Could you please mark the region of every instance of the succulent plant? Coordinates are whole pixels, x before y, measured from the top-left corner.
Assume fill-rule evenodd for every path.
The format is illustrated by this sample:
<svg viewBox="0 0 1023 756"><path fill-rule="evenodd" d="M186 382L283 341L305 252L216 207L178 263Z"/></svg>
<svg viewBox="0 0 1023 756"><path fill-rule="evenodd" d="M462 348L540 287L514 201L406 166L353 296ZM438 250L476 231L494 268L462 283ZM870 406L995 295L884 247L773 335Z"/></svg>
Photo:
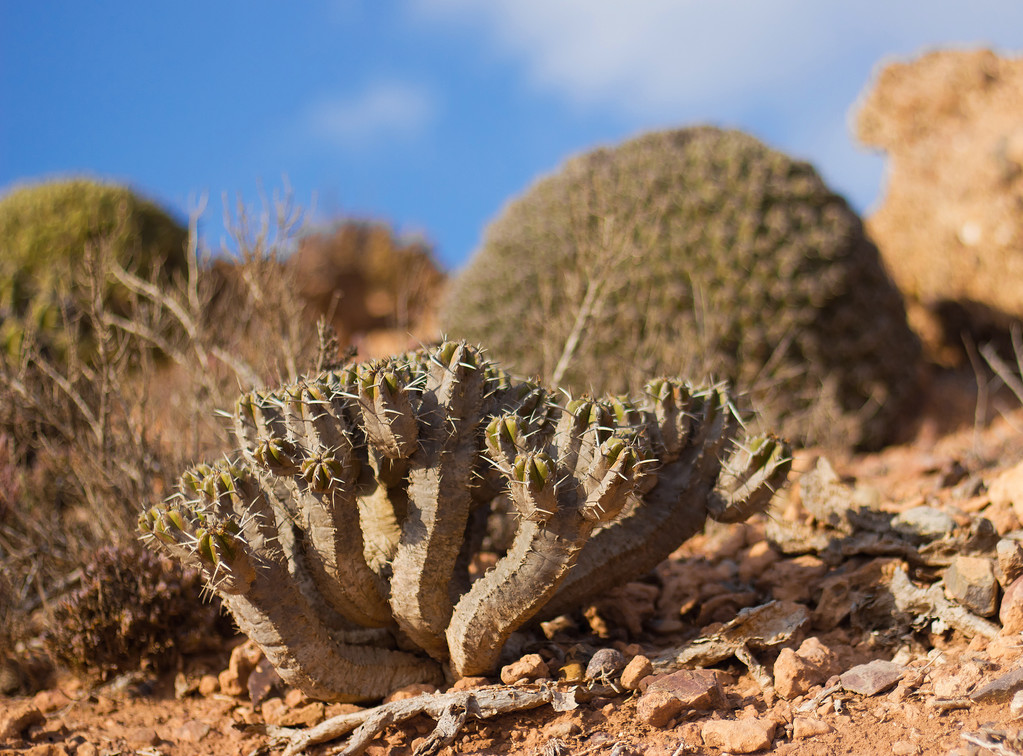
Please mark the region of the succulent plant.
<svg viewBox="0 0 1023 756"><path fill-rule="evenodd" d="M320 699L348 701L379 698L401 685L491 672L509 635L527 623L584 605L609 587L648 572L712 517L731 522L764 508L791 468L788 446L771 435L737 441L738 414L723 384L696 388L673 378L651 381L638 401L622 397L568 399L531 382L514 380L465 343L446 342L435 348L331 370L276 390L248 392L238 400L233 417L241 450L240 459L195 467L182 475L178 495L140 516L144 540L200 570L246 634L262 647L285 681ZM477 527L496 498L506 496L517 518L514 541L492 570L477 576L469 569L483 536Z"/></svg>
<svg viewBox="0 0 1023 756"><path fill-rule="evenodd" d="M70 346L63 337L64 317L88 307L89 292L80 269L90 246L110 255L120 264L146 276L159 268L167 272L184 269L188 229L161 209L125 187L82 179L69 179L16 187L0 199L0 349L15 354L26 335L31 335L41 348L62 351ZM114 309L127 310L126 296L110 281L104 294Z"/></svg>
<svg viewBox="0 0 1023 756"><path fill-rule="evenodd" d="M871 448L887 442L915 395L920 347L906 320L903 302L854 211L826 185L808 163L796 161L739 131L697 127L647 134L612 148L598 149L572 159L510 203L486 231L484 241L466 269L450 285L440 323L449 337L485 342L495 358L519 374L536 375L575 391L618 392L649 374L705 375L727 380L762 413L765 424L798 441Z"/></svg>

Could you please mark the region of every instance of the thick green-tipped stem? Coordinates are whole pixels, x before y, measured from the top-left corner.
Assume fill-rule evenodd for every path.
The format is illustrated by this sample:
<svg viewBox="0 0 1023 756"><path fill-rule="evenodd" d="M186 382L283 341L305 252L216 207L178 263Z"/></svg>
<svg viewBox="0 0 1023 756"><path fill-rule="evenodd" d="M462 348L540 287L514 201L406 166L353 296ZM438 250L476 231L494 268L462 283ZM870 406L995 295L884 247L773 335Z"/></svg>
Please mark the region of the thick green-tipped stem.
<svg viewBox="0 0 1023 756"><path fill-rule="evenodd" d="M408 488L408 511L392 569L390 604L399 626L411 640L436 659L445 660L448 655L445 633L453 607L452 586L472 503L471 482L478 455L477 431L480 425L485 379L478 353L464 345L447 343L436 351L436 363L431 366L419 411L420 447L409 459Z"/></svg>
<svg viewBox="0 0 1023 756"><path fill-rule="evenodd" d="M456 606L446 633L452 671L458 677L489 673L496 665L501 651L509 635L536 615L570 572L584 544L595 526L616 516L624 505L635 481L635 450L614 437L601 445L586 473L559 468L545 451L518 455L508 475L511 496L521 517L518 531L511 548L492 570L477 580Z"/></svg>
<svg viewBox="0 0 1023 756"><path fill-rule="evenodd" d="M541 612L540 617L552 617L586 604L622 582L623 576L640 577L665 559L682 543L703 528L707 518L707 501L715 487L721 464L720 459L734 431L736 420L726 394L719 388L697 398L692 423L673 423L677 434L686 433L685 437L667 438L665 444L683 449L681 456L650 473L656 476L656 483L629 512L594 535L585 545L572 572L567 576L556 594Z"/></svg>
<svg viewBox="0 0 1023 756"><path fill-rule="evenodd" d="M725 462L715 490L708 501L708 514L716 521L728 523L740 522L768 508L774 495L786 481L792 467L792 451L790 446L782 440L770 435L755 437L737 446L736 452Z"/></svg>

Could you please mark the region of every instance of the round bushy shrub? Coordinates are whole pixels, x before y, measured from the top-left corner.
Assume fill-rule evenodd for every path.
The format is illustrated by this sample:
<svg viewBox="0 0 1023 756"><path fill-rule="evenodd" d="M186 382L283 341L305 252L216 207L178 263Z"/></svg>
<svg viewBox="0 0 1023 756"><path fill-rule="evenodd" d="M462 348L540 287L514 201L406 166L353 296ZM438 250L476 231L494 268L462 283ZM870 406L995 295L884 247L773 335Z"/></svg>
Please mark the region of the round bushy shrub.
<svg viewBox="0 0 1023 756"><path fill-rule="evenodd" d="M765 423L804 443L875 447L888 441L916 392L920 345L907 325L903 302L855 212L823 182L812 166L771 149L747 134L708 126L646 134L614 148L598 149L572 159L507 206L487 230L482 246L450 289L441 322L449 337L480 341L499 360L519 373L538 374L576 391L623 392L641 375L655 372L727 379L750 394Z"/></svg>
<svg viewBox="0 0 1023 756"><path fill-rule="evenodd" d="M95 250L97 259L109 259L147 278L157 269L165 274L185 268L188 228L156 205L123 186L73 178L15 187L0 200L0 349L15 354L26 335L32 335L43 349L66 349L65 317L75 317L86 308L91 292L82 268L88 250ZM104 287L105 304L128 315L126 292L106 281Z"/></svg>
<svg viewBox="0 0 1023 756"><path fill-rule="evenodd" d="M205 588L197 571L183 568L170 560L164 559L134 545L104 547L83 567L80 587L55 607L45 638L47 647L58 662L75 671L105 677L113 673L147 668L167 670L179 655L214 649L231 628L231 622L220 614L219 602L201 603L195 599Z"/></svg>

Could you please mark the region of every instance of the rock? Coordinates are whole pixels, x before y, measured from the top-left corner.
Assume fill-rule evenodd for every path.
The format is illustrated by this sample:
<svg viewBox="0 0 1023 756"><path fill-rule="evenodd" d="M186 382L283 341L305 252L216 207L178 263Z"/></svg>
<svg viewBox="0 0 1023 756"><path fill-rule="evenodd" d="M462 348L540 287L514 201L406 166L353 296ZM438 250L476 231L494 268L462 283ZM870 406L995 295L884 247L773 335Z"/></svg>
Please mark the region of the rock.
<svg viewBox="0 0 1023 756"><path fill-rule="evenodd" d="M1023 227L1019 206L1023 192L1023 130L1018 113L1023 112L1023 59L1000 56L989 50L948 50L926 53L914 61L889 63L876 75L869 92L861 98L856 130L861 143L888 152L888 180L884 200L865 223L896 283L907 297L910 321L923 336L932 354L946 363L961 360L962 333L971 331L979 344L983 328L1004 328L1023 317L1023 276L1019 276L1019 250ZM951 355L951 344L960 345Z"/></svg>
<svg viewBox="0 0 1023 756"><path fill-rule="evenodd" d="M32 702L24 702L15 705L4 713L0 719L0 741L19 738L23 735L28 728L45 723L45 717L36 704Z"/></svg>
<svg viewBox="0 0 1023 756"><path fill-rule="evenodd" d="M833 727L826 722L815 717L794 717L792 724L793 730L793 738L799 740L827 733L833 731Z"/></svg>
<svg viewBox="0 0 1023 756"><path fill-rule="evenodd" d="M177 731L176 735L179 740L190 742L198 742L208 735L212 728L206 723L196 719L190 719L183 724Z"/></svg>
<svg viewBox="0 0 1023 756"><path fill-rule="evenodd" d="M743 582L750 583L760 576L770 565L778 561L781 557L778 551L773 548L768 541L762 540L754 544L747 549L739 564L738 576Z"/></svg>
<svg viewBox="0 0 1023 756"><path fill-rule="evenodd" d="M651 661L645 655L636 655L628 663L622 673L620 682L623 688L627 690L635 690L639 689L640 681L652 674L653 670Z"/></svg>
<svg viewBox="0 0 1023 756"><path fill-rule="evenodd" d="M1001 539L996 546L997 562L1000 582L1004 588L1023 574L1023 546L1018 541L1010 539Z"/></svg>
<svg viewBox="0 0 1023 756"><path fill-rule="evenodd" d="M1023 690L1023 667L1019 667L994 679L990 682L973 691L970 695L971 699L977 702L988 703L1004 703L1010 701L1018 691Z"/></svg>
<svg viewBox="0 0 1023 756"><path fill-rule="evenodd" d="M978 615L985 617L993 616L998 609L998 598L999 588L994 572L994 566L991 560L986 558L960 555L955 557L944 573L945 590L948 597Z"/></svg>
<svg viewBox="0 0 1023 756"><path fill-rule="evenodd" d="M1023 714L1023 689L1013 694L1009 707L1010 715L1014 718L1020 718Z"/></svg>
<svg viewBox="0 0 1023 756"><path fill-rule="evenodd" d="M905 668L901 665L882 660L877 660L851 668L840 676L840 682L844 690L862 695L869 696L875 695L894 685L903 675Z"/></svg>
<svg viewBox="0 0 1023 756"><path fill-rule="evenodd" d="M776 660L773 668L775 691L784 699L791 699L804 694L821 681L820 671L816 666L800 656L791 648L783 648Z"/></svg>
<svg viewBox="0 0 1023 756"><path fill-rule="evenodd" d="M550 738L567 739L581 732L582 728L579 715L572 713L565 713L546 725L543 729L543 733Z"/></svg>
<svg viewBox="0 0 1023 756"><path fill-rule="evenodd" d="M891 751L894 756L915 756L921 753L920 747L911 741L905 740L900 740L892 744Z"/></svg>
<svg viewBox="0 0 1023 756"><path fill-rule="evenodd" d="M32 699L36 707L44 714L50 713L69 706L72 702L70 698L59 689L54 689L39 692Z"/></svg>
<svg viewBox="0 0 1023 756"><path fill-rule="evenodd" d="M814 469L802 475L799 482L801 501L803 506L813 517L820 524L846 534L852 533L854 528L850 518L855 511L862 509L876 509L879 502L879 492L869 487L852 485L843 481L838 475L831 464L824 456L817 460Z"/></svg>
<svg viewBox="0 0 1023 756"><path fill-rule="evenodd" d="M667 727L670 722L685 709L684 703L667 691L663 690L649 690L639 698L637 705L637 716L640 721L652 727L661 728Z"/></svg>
<svg viewBox="0 0 1023 756"><path fill-rule="evenodd" d="M917 506L900 513L891 520L891 527L897 532L915 540L926 541L937 540L952 533L956 526L956 521L948 514L931 506Z"/></svg>
<svg viewBox="0 0 1023 756"><path fill-rule="evenodd" d="M999 610L999 620L1002 626L1001 634L1012 635L1023 632L1023 576L1015 579L1004 591Z"/></svg>
<svg viewBox="0 0 1023 756"><path fill-rule="evenodd" d="M451 686L450 690L457 691L469 690L484 687L492 683L488 678L479 676L471 676L459 679Z"/></svg>
<svg viewBox="0 0 1023 756"><path fill-rule="evenodd" d="M809 600L815 588L817 580L826 574L828 569L826 563L815 555L804 555L795 558L778 561L770 565L756 582L758 587L771 591L773 598L780 601L799 602Z"/></svg>
<svg viewBox="0 0 1023 756"><path fill-rule="evenodd" d="M611 682L618 678L620 672L626 667L626 660L623 653L613 648L601 648L591 658L586 668L585 675L587 679Z"/></svg>
<svg viewBox="0 0 1023 756"><path fill-rule="evenodd" d="M752 753L770 748L772 744L776 727L773 721L754 719L742 719L738 720L709 720L701 727L701 735L706 746L734 753Z"/></svg>
<svg viewBox="0 0 1023 756"><path fill-rule="evenodd" d="M246 686L250 700L254 706L258 706L260 702L274 693L279 693L284 687L283 682L269 660L264 657L260 659L249 675Z"/></svg>
<svg viewBox="0 0 1023 756"><path fill-rule="evenodd" d="M940 698L956 698L964 695L978 684L983 676L981 668L976 662L968 661L951 670L945 669L941 674L932 676L932 690L935 697Z"/></svg>
<svg viewBox="0 0 1023 756"><path fill-rule="evenodd" d="M992 505L1007 504L1016 512L1017 516L1023 516L1023 461L1004 470L987 483L987 495Z"/></svg>
<svg viewBox="0 0 1023 756"><path fill-rule="evenodd" d="M392 692L384 699L384 703L388 703L402 700L406 700L417 697L421 695L427 695L435 693L437 689L434 685L423 683L414 683L399 688Z"/></svg>
<svg viewBox="0 0 1023 756"><path fill-rule="evenodd" d="M247 679L262 657L262 652L254 642L247 640L232 650L228 668L219 674L218 679L221 692L228 695L237 696L247 694Z"/></svg>
<svg viewBox="0 0 1023 756"><path fill-rule="evenodd" d="M724 692L715 672L710 670L692 670L684 669L673 673L658 676L647 685L645 695L658 690L665 691L679 700L685 709L709 710L723 706L725 702Z"/></svg>
<svg viewBox="0 0 1023 756"><path fill-rule="evenodd" d="M797 650L797 655L819 668L823 676L821 681L823 682L840 671L837 654L824 644L817 637L813 636L805 639Z"/></svg>
<svg viewBox="0 0 1023 756"><path fill-rule="evenodd" d="M506 684L513 684L520 681L526 681L546 678L550 675L548 667L539 654L528 654L513 663L502 668L500 673L501 681Z"/></svg>
<svg viewBox="0 0 1023 756"><path fill-rule="evenodd" d="M321 702L313 702L298 708L284 711L278 718L276 724L285 727L294 727L298 726L307 727L311 727L316 725L323 721L325 717L325 704Z"/></svg>
<svg viewBox="0 0 1023 756"><path fill-rule="evenodd" d="M201 696L206 697L210 697L219 691L220 687L218 677L211 674L205 674L200 679L198 685L198 691Z"/></svg>
<svg viewBox="0 0 1023 756"><path fill-rule="evenodd" d="M125 732L124 736L126 740L130 745L138 747L148 747L155 746L160 743L161 739L155 729L150 727L137 727L129 729Z"/></svg>

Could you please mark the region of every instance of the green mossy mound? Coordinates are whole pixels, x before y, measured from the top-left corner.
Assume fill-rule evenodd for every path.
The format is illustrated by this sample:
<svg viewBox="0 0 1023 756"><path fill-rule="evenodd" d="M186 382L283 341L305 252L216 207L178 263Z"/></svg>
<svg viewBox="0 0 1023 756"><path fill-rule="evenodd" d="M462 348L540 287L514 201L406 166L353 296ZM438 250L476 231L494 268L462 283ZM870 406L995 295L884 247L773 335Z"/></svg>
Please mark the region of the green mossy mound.
<svg viewBox="0 0 1023 756"><path fill-rule="evenodd" d="M186 267L187 227L154 204L142 198L126 187L83 179L67 179L17 187L0 199L0 351L15 355L28 335L41 349L62 354L68 347L67 327L84 311L92 294L83 267L92 250L97 260L111 260L145 278L159 270L163 276ZM128 315L127 292L106 281L103 295L114 310Z"/></svg>
<svg viewBox="0 0 1023 756"><path fill-rule="evenodd" d="M647 134L614 148L599 149L572 159L507 206L487 230L482 246L450 289L442 321L448 337L478 341L511 370L553 380L573 391L624 392L639 376L659 373L728 379L750 396L764 423L801 442L874 448L890 441L918 389L919 342L907 325L903 302L854 210L824 184L813 167L769 148L749 135L706 126Z"/></svg>

